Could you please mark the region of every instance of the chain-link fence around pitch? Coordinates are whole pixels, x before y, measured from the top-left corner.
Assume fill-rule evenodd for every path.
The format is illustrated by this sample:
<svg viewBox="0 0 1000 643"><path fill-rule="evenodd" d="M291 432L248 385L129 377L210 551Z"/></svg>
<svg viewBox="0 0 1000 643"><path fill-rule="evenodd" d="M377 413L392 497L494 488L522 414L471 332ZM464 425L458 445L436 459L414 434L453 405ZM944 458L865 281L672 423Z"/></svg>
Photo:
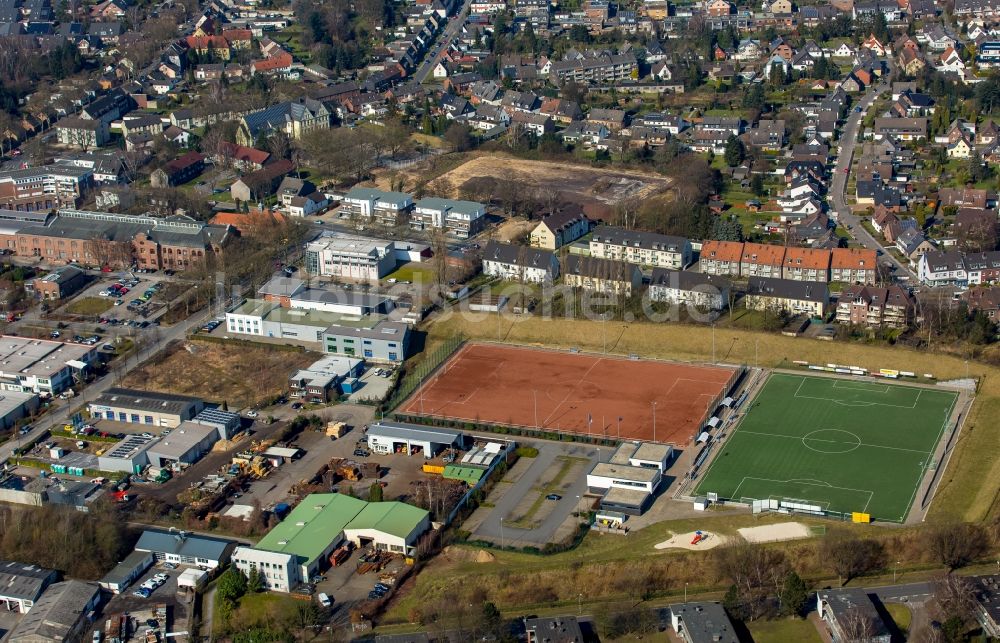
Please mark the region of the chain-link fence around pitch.
<svg viewBox="0 0 1000 643"><path fill-rule="evenodd" d="M430 353L422 360L411 368L406 369L399 384L392 395L383 406L387 412L396 408L409 397L420 385L430 375L459 349L465 341L464 335L458 335L447 339Z"/></svg>

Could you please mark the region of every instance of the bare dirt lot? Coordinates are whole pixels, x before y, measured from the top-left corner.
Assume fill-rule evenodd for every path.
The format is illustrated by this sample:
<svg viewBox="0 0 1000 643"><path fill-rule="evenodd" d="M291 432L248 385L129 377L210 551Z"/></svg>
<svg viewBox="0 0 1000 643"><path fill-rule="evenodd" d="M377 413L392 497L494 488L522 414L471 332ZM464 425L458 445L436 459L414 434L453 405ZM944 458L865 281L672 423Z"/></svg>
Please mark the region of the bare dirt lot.
<svg viewBox="0 0 1000 643"><path fill-rule="evenodd" d="M125 386L180 394L195 395L214 402L226 401L232 410L248 407L263 399L286 391L289 374L318 360L318 354L244 345L227 345L196 341L181 341L173 344L156 359L129 373L124 382Z"/></svg>
<svg viewBox="0 0 1000 643"><path fill-rule="evenodd" d="M585 210L602 211L626 199L644 200L665 193L671 185L670 179L656 174L543 161L524 160L494 155L476 157L429 183L429 190L441 196L459 197L468 196L468 190L477 180L492 179L499 185L514 186L522 195L531 191L556 196L558 200L579 203Z"/></svg>

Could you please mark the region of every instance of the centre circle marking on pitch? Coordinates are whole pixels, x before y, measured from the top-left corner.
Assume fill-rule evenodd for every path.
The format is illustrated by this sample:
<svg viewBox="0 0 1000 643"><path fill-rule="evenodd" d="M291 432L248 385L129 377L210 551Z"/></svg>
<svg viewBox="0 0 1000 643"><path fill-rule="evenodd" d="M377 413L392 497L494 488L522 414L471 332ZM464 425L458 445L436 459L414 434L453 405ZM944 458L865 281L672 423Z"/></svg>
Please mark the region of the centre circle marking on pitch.
<svg viewBox="0 0 1000 643"><path fill-rule="evenodd" d="M861 446L861 439L855 434L846 430L834 429L821 429L809 433L801 438L803 445L810 450L826 454L839 454L848 453L857 449Z"/></svg>

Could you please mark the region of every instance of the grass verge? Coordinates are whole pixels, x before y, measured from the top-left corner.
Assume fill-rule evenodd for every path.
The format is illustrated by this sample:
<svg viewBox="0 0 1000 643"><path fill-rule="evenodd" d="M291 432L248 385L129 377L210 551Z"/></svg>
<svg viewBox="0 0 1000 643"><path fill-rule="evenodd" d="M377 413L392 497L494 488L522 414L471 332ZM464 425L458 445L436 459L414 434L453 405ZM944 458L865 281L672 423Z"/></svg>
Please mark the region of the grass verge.
<svg viewBox="0 0 1000 643"><path fill-rule="evenodd" d="M755 643L785 643L791 641L802 643L808 643L812 642L821 643L822 639L813 624L808 620L796 618L788 618L772 621L760 620L752 621L745 624L750 632Z"/></svg>
<svg viewBox="0 0 1000 643"><path fill-rule="evenodd" d="M67 313L78 315L98 315L106 311L114 304L112 298L96 297L86 297L74 301L67 305L65 309Z"/></svg>

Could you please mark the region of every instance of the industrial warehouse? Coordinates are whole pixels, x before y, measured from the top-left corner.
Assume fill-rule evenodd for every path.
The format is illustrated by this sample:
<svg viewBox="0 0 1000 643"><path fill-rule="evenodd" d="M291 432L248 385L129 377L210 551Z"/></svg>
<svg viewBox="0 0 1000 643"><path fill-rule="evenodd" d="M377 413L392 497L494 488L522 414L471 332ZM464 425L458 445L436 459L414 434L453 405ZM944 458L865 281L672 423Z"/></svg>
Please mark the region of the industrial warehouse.
<svg viewBox="0 0 1000 643"><path fill-rule="evenodd" d="M87 407L92 417L128 423L172 428L184 421L193 419L204 407L204 402L198 398L187 396L147 391L141 391L116 387L109 389Z"/></svg>
<svg viewBox="0 0 1000 643"><path fill-rule="evenodd" d="M368 446L374 453L385 454L400 452L410 455L421 453L428 459L432 458L443 450L454 447L463 449L464 437L462 433L448 430L387 421L384 420L370 426L367 431Z"/></svg>
<svg viewBox="0 0 1000 643"><path fill-rule="evenodd" d="M290 592L328 566L326 558L346 540L361 548L366 547L412 557L418 538L430 528L430 519L427 511L399 502L369 503L347 495L335 494L313 494L306 496L292 512L253 547L238 547L233 553L233 563L247 575L255 568L264 573L267 587L275 591Z"/></svg>

